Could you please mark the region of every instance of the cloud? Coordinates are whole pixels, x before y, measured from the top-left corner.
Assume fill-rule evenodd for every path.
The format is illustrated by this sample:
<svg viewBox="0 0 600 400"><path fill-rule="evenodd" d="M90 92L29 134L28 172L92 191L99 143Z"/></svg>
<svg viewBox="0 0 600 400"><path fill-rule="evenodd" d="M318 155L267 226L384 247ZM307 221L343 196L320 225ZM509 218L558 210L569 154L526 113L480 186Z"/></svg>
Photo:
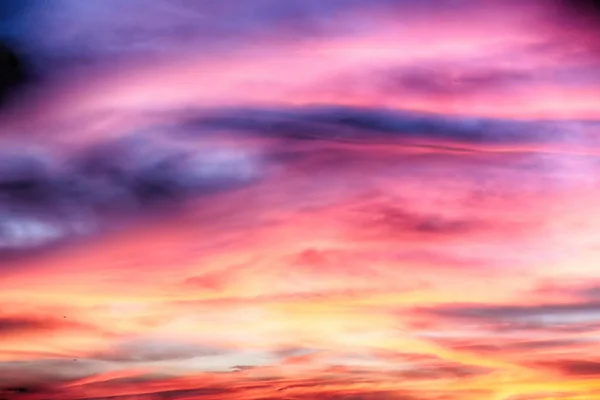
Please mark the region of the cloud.
<svg viewBox="0 0 600 400"><path fill-rule="evenodd" d="M45 332L54 332L72 330L80 331L85 330L93 330L93 327L73 320L60 317L27 315L0 315L0 337L7 339L13 337L20 337L24 335L34 335Z"/></svg>
<svg viewBox="0 0 600 400"><path fill-rule="evenodd" d="M223 147L200 147L156 139L151 136L144 138L138 136L97 144L66 154L48 149L33 150L23 146L5 146L0 153L0 252L7 254L35 249L63 241L70 238L92 234L109 227L114 223L121 224L142 215L171 208L186 200L242 187L256 181L261 172L257 158L240 150Z"/></svg>
<svg viewBox="0 0 600 400"><path fill-rule="evenodd" d="M11 386L4 388L0 388L0 400L7 400L11 399L18 398L18 396L28 396L32 395L37 396L47 394L48 390L51 390L51 386L47 385L23 385L21 386ZM6 396L8 397L1 397Z"/></svg>
<svg viewBox="0 0 600 400"><path fill-rule="evenodd" d="M223 349L207 347L191 343L175 342L171 340L155 340L131 340L114 346L104 351L92 353L88 358L98 360L118 362L151 362L175 360L184 360L198 357L222 355L229 352Z"/></svg>
<svg viewBox="0 0 600 400"><path fill-rule="evenodd" d="M406 94L430 96L461 97L486 93L530 84L537 76L529 71L515 70L496 68L452 68L433 65L429 67L418 66L401 68L388 73L384 73L381 90L385 93Z"/></svg>
<svg viewBox="0 0 600 400"><path fill-rule="evenodd" d="M526 101L533 93L551 90L587 90L598 87L600 75L596 64L588 62L573 63L569 58L573 49L573 43L554 43L556 44L516 46L510 51L517 57L531 57L531 53L539 53L547 59L566 59L551 63L545 62L529 65L525 63L507 67L502 58L494 57L481 58L475 57L467 61L461 58L453 59L443 58L391 66L384 62L379 66L343 73L331 82L324 81L323 85L340 97L360 98L361 96L395 103L403 99L410 99L418 104L427 103L435 110L439 104L465 105L460 107L462 113L470 113L472 108L480 103L501 105L505 98L510 97L519 102Z"/></svg>
<svg viewBox="0 0 600 400"><path fill-rule="evenodd" d="M475 319L498 318L513 318L532 317L544 314L558 314L569 313L575 311L591 311L598 310L598 303L577 303L575 304L545 304L528 306L526 305L468 305L456 305L442 306L430 310L435 314L455 318Z"/></svg>
<svg viewBox="0 0 600 400"><path fill-rule="evenodd" d="M135 370L128 367L117 370L97 367L104 365L86 360L82 364L87 373L74 373L59 380L46 378L43 387L36 383L43 380L30 379L26 384L11 384L0 387L11 388L16 399L28 399L23 392L16 393L15 388L38 388L36 395L50 399L98 399L111 397L127 399L131 398L184 400L199 399L213 400L225 398L232 399L262 398L275 400L292 398L309 399L315 398L330 399L419 400L484 398L492 394L477 390L454 389L445 386L432 389L430 380L454 380L471 379L490 372L490 370L456 362L449 362L433 355L421 354L404 354L397 358L390 358L387 364L377 364L380 368L363 368L359 364L347 366L338 363L342 360L370 363L376 359L366 354L345 354L349 357L336 358L334 353L334 357L328 361L337 363L313 363L292 367L277 364L251 368L240 367L217 373L212 372L180 375L156 374L143 370ZM35 362L19 366L22 376L27 375L24 371L31 370L42 371L43 367L50 367L57 362ZM316 361L327 361L327 351L322 359ZM295 367L302 368L295 372Z"/></svg>
<svg viewBox="0 0 600 400"><path fill-rule="evenodd" d="M439 114L367 107L351 107L328 105L309 106L292 108L255 109L251 108L228 109L212 112L204 112L196 118L191 119L186 125L216 129L253 132L268 136L293 139L341 141L369 143L374 143L396 139L416 139L429 140L441 145L451 143L489 145L505 145L558 143L566 141L569 134L574 134L572 121L525 121L502 119L448 116Z"/></svg>
<svg viewBox="0 0 600 400"><path fill-rule="evenodd" d="M415 366L415 368L409 371L398 373L398 376L405 379L416 380L432 380L469 378L487 374L493 371L489 370L489 369L458 364L446 363L446 364L426 366Z"/></svg>
<svg viewBox="0 0 600 400"><path fill-rule="evenodd" d="M478 340L449 340L439 339L437 342L456 350L476 353L493 354L500 354L508 352L527 353L533 352L567 348L571 349L578 348L595 343L574 339L535 340L518 340L506 339L501 342L494 340L476 339Z"/></svg>
<svg viewBox="0 0 600 400"><path fill-rule="evenodd" d="M229 399L266 398L275 400L288 398L311 399L317 397L322 399L418 400L431 398L427 395L421 396L419 392L401 389L397 390L389 390L366 387L356 382L356 377L347 376L324 379L312 376L287 378L275 376L256 378L245 378L237 372L219 376L208 374L183 378L155 377L144 377L109 380L80 385L49 384L42 387L34 384L7 387L3 393L12 395L11 400L30 399L26 394L33 394L49 399L72 399L99 400L105 398L125 399L140 398L151 400L156 399L190 400L195 399L217 400L225 398Z"/></svg>
<svg viewBox="0 0 600 400"><path fill-rule="evenodd" d="M416 211L412 212L404 209L400 206L382 204L365 210L366 217L364 221L360 221L361 230L365 233L373 231L382 236L387 237L394 237L402 234L437 235L459 235L482 230L485 224L479 221L447 216L442 213L436 214L435 213L427 214Z"/></svg>
<svg viewBox="0 0 600 400"><path fill-rule="evenodd" d="M540 392L532 394L514 395L507 398L504 400L546 400L550 398L558 400L561 399L569 400L578 398L582 394L576 392L554 391L550 392L549 391L545 392Z"/></svg>
<svg viewBox="0 0 600 400"><path fill-rule="evenodd" d="M253 179L257 171L252 159L242 152L231 149L212 149L190 150L180 145L151 141L137 137L90 148L76 160L78 171L86 180L107 186L109 194L109 207L116 207L110 197L125 197L143 207L160 202L175 201L188 196L218 192L242 185Z"/></svg>
<svg viewBox="0 0 600 400"><path fill-rule="evenodd" d="M578 293L571 304L547 298L540 303L485 304L512 296L540 274L590 273L594 232L584 230L595 221L582 210L596 202L591 189L575 187L577 172L592 177L596 161L559 170L539 160L537 150L569 153L561 145L579 141L585 122L478 117L476 106L468 116L443 114L466 109L447 101L491 92L487 106L493 115L519 113L523 100L504 95L503 89L527 86L537 78L535 62L520 53L498 62L508 67L467 67L456 74L451 65L427 71L425 59L438 50L454 57L480 57L539 39L528 32L507 32L503 26L513 24L514 13L462 14L459 6L467 1L256 0L236 1L141 0L92 2L57 0L54 9L36 9L25 19L36 27L19 33L42 65L93 63L102 73L84 71L80 89L58 85L47 93L77 140L61 148L26 149L10 144L0 150L0 252L30 256L38 250L121 227L136 221L190 210L189 220L139 229L79 252L38 260L36 267L6 275L8 302L54 302L79 309L114 332L79 336L78 326L28 315L0 316L0 337L22 339L1 354L7 359L38 359L20 363L0 363L0 382L8 384L11 398L84 399L273 399L383 399L438 400L490 398L562 385L545 374L554 370L567 376L595 376L595 361L559 360L562 365L535 363L536 374L522 374L521 360L544 360L540 353L557 353L574 358L595 344L571 336L596 333L600 324L599 305L593 288ZM403 61L411 65L357 83L378 86L383 80L396 95L395 102L365 97L352 107L339 105L317 86L339 72L364 70L380 64L397 65ZM154 97L176 114L187 96L217 107L223 100L238 107L198 111L187 121L159 129L163 135L144 132L97 143L81 143L120 124L139 124L166 117L139 113ZM567 97L584 108L580 93L543 91L529 90L536 104L530 115ZM458 5L445 22L437 15L426 24L412 19L417 4ZM439 353L394 359L372 355L381 348ZM179 375L173 378L127 375L137 364ZM119 83L114 94L111 67L126 58L152 60L144 66L118 64L113 76ZM422 107L436 112L415 112L414 95L441 97ZM87 123L86 115L108 105L118 113ZM412 313L405 308L445 300L485 302L425 306ZM78 360L39 360L60 357L65 347L79 349ZM232 60L214 56L214 51L233 52L250 45ZM571 186L547 185L560 171ZM48 123L43 129L62 139L69 134ZM356 41L316 37L359 33ZM244 103L256 97L276 101L269 106ZM332 103L285 107L283 101L306 104L316 99ZM411 316L431 324L411 330ZM210 345L176 341L181 335ZM164 70L160 57L173 56ZM311 38L310 46L289 42ZM24 133L16 139L31 142L35 139ZM148 330L162 334L147 340Z"/></svg>
<svg viewBox="0 0 600 400"><path fill-rule="evenodd" d="M554 281L547 281L539 285L532 290L532 294L541 297L539 298L557 297L579 302L596 302L600 300L600 284L595 280L586 279L584 280L574 280L565 282L564 279L558 282Z"/></svg>
<svg viewBox="0 0 600 400"><path fill-rule="evenodd" d="M498 333L502 332L546 330L552 332L593 332L600 326L600 304L596 302L581 302L566 304L513 305L499 305L467 304L445 305L417 309L417 314L428 315L439 318L441 322L447 321L462 324L470 322L478 324L481 328Z"/></svg>
<svg viewBox="0 0 600 400"><path fill-rule="evenodd" d="M484 146L562 143L573 132L571 124L554 121L519 121L458 117L398 110L320 105L301 107L228 108L195 112L194 116L150 132L134 133L121 138L80 146L66 151L41 147L6 145L0 152L0 250L4 257L65 242L116 227L151 212L173 210L188 200L244 187L258 181L270 165L293 166L303 162L320 173L333 170L354 171L357 162L371 154L362 146L370 144L419 143L435 146ZM410 231L424 235L465 233L483 227L476 221L415 213L384 205L374 213L383 216L381 229ZM237 135L253 135L257 138L279 139L278 144L256 141L253 148L218 144L223 131ZM353 152L339 148L331 151L304 149L303 143L350 143L358 147Z"/></svg>
<svg viewBox="0 0 600 400"><path fill-rule="evenodd" d="M0 362L0 390L18 387L29 388L33 387L38 388L42 387L45 390L51 390L55 387L65 383L73 381L106 371L107 369L107 364L91 360L67 358L57 358L55 359L42 359L23 361L6 361Z"/></svg>
<svg viewBox="0 0 600 400"><path fill-rule="evenodd" d="M595 377L600 375L600 361L598 360L561 359L557 360L547 361L541 361L532 363L532 367L539 367L552 369L567 377Z"/></svg>

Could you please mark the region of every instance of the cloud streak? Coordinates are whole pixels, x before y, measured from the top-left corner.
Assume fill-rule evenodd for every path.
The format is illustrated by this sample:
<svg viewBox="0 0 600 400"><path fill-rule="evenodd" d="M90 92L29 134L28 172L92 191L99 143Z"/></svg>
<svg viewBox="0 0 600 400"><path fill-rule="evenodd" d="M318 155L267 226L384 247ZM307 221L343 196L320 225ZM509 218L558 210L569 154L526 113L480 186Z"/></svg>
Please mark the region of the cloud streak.
<svg viewBox="0 0 600 400"><path fill-rule="evenodd" d="M299 139L313 139L368 142L398 138L421 139L427 141L469 144L500 145L538 144L546 142L564 142L571 133L573 123L557 121L521 121L467 117L456 117L407 111L333 106L324 105L282 110L247 109L218 112L213 115L201 116L190 123L211 128L245 130L261 134L282 135Z"/></svg>

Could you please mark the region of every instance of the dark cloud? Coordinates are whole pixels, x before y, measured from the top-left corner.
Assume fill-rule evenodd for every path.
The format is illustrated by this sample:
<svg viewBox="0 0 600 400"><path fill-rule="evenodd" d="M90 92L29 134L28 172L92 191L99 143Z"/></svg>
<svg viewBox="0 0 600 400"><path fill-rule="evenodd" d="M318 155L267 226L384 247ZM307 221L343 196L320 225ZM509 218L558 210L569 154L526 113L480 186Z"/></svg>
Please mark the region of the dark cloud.
<svg viewBox="0 0 600 400"><path fill-rule="evenodd" d="M314 354L318 351L317 350L308 348L298 347L286 347L273 352L273 355L277 357L277 358L300 357L307 355Z"/></svg>
<svg viewBox="0 0 600 400"><path fill-rule="evenodd" d="M422 399L418 395L408 394L404 391L386 391L382 390L380 391L366 391L350 392L342 391L337 393L335 392L318 392L318 399L329 400L418 400ZM316 394L314 393L310 393L306 394L298 394L293 397L296 399L305 400L314 399ZM290 398L285 396L274 396L269 399L276 400Z"/></svg>
<svg viewBox="0 0 600 400"><path fill-rule="evenodd" d="M5 146L0 152L0 252L4 257L65 242L69 238L82 237L157 211L172 210L189 199L242 187L253 182L263 174L265 163L283 164L298 163L319 159L319 170L356 162L347 151L302 151L303 143L317 147L322 142L352 142L358 146L371 143L419 143L443 146L449 142L460 146L560 142L571 134L569 122L527 121L450 117L441 115L384 109L332 106L321 105L291 108L231 108L198 112L161 132L170 131L162 136L147 133L93 145L66 153L47 149L35 150ZM434 215L415 215L398 208L392 207L375 210L378 215L385 215L378 229L412 231L420 234L461 233L482 227L475 221L460 220ZM246 150L207 148L206 144L224 132L255 135L261 138L280 139L276 145L269 144L268 153L259 157Z"/></svg>
<svg viewBox="0 0 600 400"><path fill-rule="evenodd" d="M536 362L531 365L533 367L539 367L552 369L567 377L596 377L600 376L600 360L588 360L566 359L561 359L557 360Z"/></svg>
<svg viewBox="0 0 600 400"><path fill-rule="evenodd" d="M83 177L82 181L93 182L110 188L113 196L120 197L127 197L141 207L163 202L175 201L188 196L212 193L233 188L245 183L253 177L253 169L252 160L246 159L244 154L214 149L194 151L186 147L139 138L128 138L124 140L93 147L75 159L77 172ZM110 199L101 199L109 202L109 207L116 206Z"/></svg>
<svg viewBox="0 0 600 400"><path fill-rule="evenodd" d="M558 123L450 117L441 115L381 109L332 106L310 106L297 108L227 109L205 111L170 127L168 135L136 135L89 146L66 154L47 149L35 150L5 146L0 153L0 251L5 255L39 248L106 229L105 220L112 218L120 223L152 211L170 209L188 199L240 187L255 181L262 173L262 161L280 164L296 162L314 154L308 150L302 153L300 139L312 144L319 140L332 142L347 141L362 144L383 142L388 143L410 139L442 145L446 142L484 145L526 143L560 140L569 133L569 128ZM401 229L426 234L463 232L476 228L471 222L424 215L414 215L395 208L377 210L386 217L381 220L391 229ZM270 148L269 156L261 161L248 152L199 147L196 141L200 129L204 144L217 137L223 130L281 139L278 145ZM345 152L332 153L324 159L325 168L348 158Z"/></svg>
<svg viewBox="0 0 600 400"><path fill-rule="evenodd" d="M94 233L109 225L111 221L121 223L140 215L171 208L184 200L240 187L252 183L259 173L256 160L246 154L222 149L200 149L157 139L151 135L145 138L131 137L91 146L67 155L47 150L31 150L6 146L0 152L0 252L6 254L17 251L34 249L70 238Z"/></svg>
<svg viewBox="0 0 600 400"><path fill-rule="evenodd" d="M47 392L50 388L46 385L24 385L20 386L11 386L4 388L0 388L0 400L5 400L14 399L21 395L25 396L38 395L42 395Z"/></svg>
<svg viewBox="0 0 600 400"><path fill-rule="evenodd" d="M246 131L270 136L294 139L369 142L397 139L419 139L440 142L455 142L465 144L497 145L550 143L564 141L571 128L568 122L503 120L499 119L443 116L439 114L383 109L320 105L294 108L264 109L238 108L204 113L196 118L191 119L186 125L217 129Z"/></svg>
<svg viewBox="0 0 600 400"><path fill-rule="evenodd" d="M4 336L8 334L9 335L27 332L50 329L54 328L54 324L52 322L48 321L33 319L18 317L4 317L0 319L0 335Z"/></svg>
<svg viewBox="0 0 600 400"><path fill-rule="evenodd" d="M468 304L447 305L418 309L417 314L421 313L439 318L443 321L454 321L462 324L472 322L487 330L496 332L526 330L545 330L567 332L587 332L592 331L600 327L600 302L582 302L580 303L561 304L519 305L490 305Z"/></svg>
<svg viewBox="0 0 600 400"><path fill-rule="evenodd" d="M558 297L570 299L575 301L592 302L596 302L600 301L600 283L595 280L587 280L584 282L580 281L564 282L547 281L541 284L532 290L532 294L542 297Z"/></svg>
<svg viewBox="0 0 600 400"><path fill-rule="evenodd" d="M77 359L68 357L70 358L39 359L35 359L24 361L4 361L0 362L0 391L6 388L25 387L43 387L45 391L53 390L56 386L66 382L73 381L94 375L106 371L106 363L81 359Z"/></svg>
<svg viewBox="0 0 600 400"><path fill-rule="evenodd" d="M485 375L492 372L492 370L484 368L465 365L457 363L444 363L438 365L434 364L430 365L416 365L414 369L402 372L396 375L405 379L416 380L428 380L451 379L471 378L476 376Z"/></svg>
<svg viewBox="0 0 600 400"><path fill-rule="evenodd" d="M543 304L530 306L524 305L484 305L472 304L441 306L437 308L429 309L429 312L441 316L445 316L455 318L476 319L499 318L512 318L533 317L541 315L556 315L569 314L575 312L600 312L600 303L592 302L587 303L555 304Z"/></svg>
<svg viewBox="0 0 600 400"><path fill-rule="evenodd" d="M479 395L483 398L489 397L490 393L479 391L467 391L439 389L413 390L398 388L390 390L362 387L351 384L360 382L367 383L384 383L384 381L367 379L356 376L333 376L298 379L290 378L264 377L245 380L241 379L220 385L211 383L210 374L204 383L204 377L200 375L195 386L188 377L184 380L165 377L152 377L116 379L83 385L48 385L37 390L35 385L10 386L11 392L4 391L12 395L11 399L30 399L35 397L27 397L25 392L31 388L37 396L50 399L68 399L95 400L106 399L107 394L111 399L124 399L142 398L150 400L204 399L211 400L233 398L256 398L274 400L294 399L361 400L457 400L469 395ZM398 382L398 377L390 377L394 382ZM130 393L124 396L114 393ZM20 387L25 391L19 392Z"/></svg>
<svg viewBox="0 0 600 400"><path fill-rule="evenodd" d="M495 342L494 344L490 343L486 344L482 343L473 343L473 341L465 343L439 340L441 342L457 350L479 353L497 353L509 351L517 351L528 352L542 350L548 350L564 348L568 348L572 349L586 344L587 343L573 339L557 339L555 340L541 340L517 341L505 340L501 343Z"/></svg>
<svg viewBox="0 0 600 400"><path fill-rule="evenodd" d="M578 392L566 392L560 391L562 392L541 392L532 394L516 395L510 396L504 400L546 400L550 398L558 400L559 399L564 399L566 400L576 398L581 395L581 392L577 393Z"/></svg>
<svg viewBox="0 0 600 400"><path fill-rule="evenodd" d="M571 352L584 353L593 349L597 342L592 339L582 339L575 337L569 336L569 333L560 335L555 339L515 339L508 337L504 337L500 340L494 337L496 332L489 332L488 326L484 326L482 331L479 331L479 337L468 336L461 338L435 337L437 338L428 337L428 339L440 346L454 351L468 353L482 357L497 357L501 358L506 357L513 359L516 357L531 358L535 357L541 359L546 356L562 352Z"/></svg>
<svg viewBox="0 0 600 400"><path fill-rule="evenodd" d="M457 68L453 70L441 67L432 66L427 68L419 67L407 68L385 74L382 83L381 91L387 94L408 94L430 96L467 96L492 92L529 83L535 78L534 74L528 71L497 69L474 69L468 70Z"/></svg>
<svg viewBox="0 0 600 400"><path fill-rule="evenodd" d="M466 233L483 228L483 224L477 221L446 217L442 215L418 213L403 209L402 207L390 205L388 206L383 205L380 207L369 210L368 214L371 220L369 224L365 223L359 224L365 229L375 229L379 234L396 235L404 233L414 233L426 235L443 234L449 235Z"/></svg>
<svg viewBox="0 0 600 400"><path fill-rule="evenodd" d="M21 315L6 315L0 317L0 338L9 338L12 336L19 336L29 334L35 334L46 331L51 332L69 330L87 330L93 328L84 324L62 318L58 318L49 316L45 317Z"/></svg>
<svg viewBox="0 0 600 400"><path fill-rule="evenodd" d="M42 398L47 399L63 399L67 400L71 399L86 400L104 400L108 399L121 400L141 399L148 400L158 400L199 399L209 399L224 398L222 396L237 394L237 390L224 387L211 387L196 389L178 389L150 392L146 392L139 394L114 394L112 393L108 396L95 396L75 391L71 393L67 390L63 390L51 387L43 388L39 388L35 386L22 386L24 387L10 388L0 392L0 395L6 394L11 396L10 400ZM40 396L45 397L31 397L31 395Z"/></svg>
<svg viewBox="0 0 600 400"><path fill-rule="evenodd" d="M0 394L13 396L10 400L25 399L31 399L28 394L50 399L66 399L97 400L109 398L99 393L105 393L112 399L119 399L128 400L134 398L141 398L150 400L205 399L210 400L247 397L276 400L288 399L292 396L299 399L312 399L316 397L320 399L391 400L419 400L423 398L407 391L395 390L390 392L373 390L341 390L337 388L330 388L329 385L346 385L352 381L344 379L338 379L325 381L318 379L308 379L295 382L289 379L267 378L261 383L239 381L224 385L204 384L200 375L197 385L190 387L189 382L182 388L178 389L178 380L163 379L145 380L119 379L89 384L82 387L62 387L49 385L41 386L35 384L15 386L7 386L5 390L0 389ZM130 393L126 395L114 394L121 392Z"/></svg>
<svg viewBox="0 0 600 400"><path fill-rule="evenodd" d="M596 301L600 301L600 285L592 285L594 286L590 286L582 288L576 291L575 293L577 296L587 300Z"/></svg>

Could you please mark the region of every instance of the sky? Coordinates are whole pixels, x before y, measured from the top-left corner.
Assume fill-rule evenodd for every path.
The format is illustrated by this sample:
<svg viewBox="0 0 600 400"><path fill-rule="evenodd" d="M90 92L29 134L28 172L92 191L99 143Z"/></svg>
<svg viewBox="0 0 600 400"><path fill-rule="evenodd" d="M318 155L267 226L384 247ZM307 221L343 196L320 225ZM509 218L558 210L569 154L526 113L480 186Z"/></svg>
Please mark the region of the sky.
<svg viewBox="0 0 600 400"><path fill-rule="evenodd" d="M595 212L600 197L600 17L593 1L513 0L0 0L0 39L3 65L0 95L0 400L590 400L600 398L600 214Z"/></svg>

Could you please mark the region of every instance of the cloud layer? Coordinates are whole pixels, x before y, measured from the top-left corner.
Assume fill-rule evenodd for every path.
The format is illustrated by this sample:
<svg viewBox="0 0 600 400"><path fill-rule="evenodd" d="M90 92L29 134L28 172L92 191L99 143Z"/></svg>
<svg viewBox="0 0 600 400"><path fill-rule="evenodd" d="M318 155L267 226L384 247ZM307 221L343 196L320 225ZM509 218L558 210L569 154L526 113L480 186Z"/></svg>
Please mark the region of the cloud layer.
<svg viewBox="0 0 600 400"><path fill-rule="evenodd" d="M600 124L597 32L589 3L452 0L298 1L107 0L100 2L30 0L1 2L0 40L16 50L39 79L15 88L0 110L0 399L19 400L365 399L382 400L585 400L598 398L600 306L598 272L600 219L596 217L600 183L598 131Z"/></svg>

